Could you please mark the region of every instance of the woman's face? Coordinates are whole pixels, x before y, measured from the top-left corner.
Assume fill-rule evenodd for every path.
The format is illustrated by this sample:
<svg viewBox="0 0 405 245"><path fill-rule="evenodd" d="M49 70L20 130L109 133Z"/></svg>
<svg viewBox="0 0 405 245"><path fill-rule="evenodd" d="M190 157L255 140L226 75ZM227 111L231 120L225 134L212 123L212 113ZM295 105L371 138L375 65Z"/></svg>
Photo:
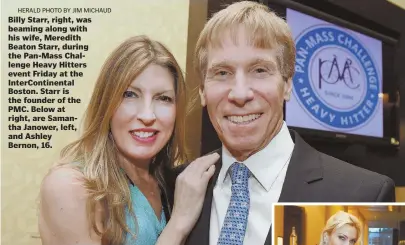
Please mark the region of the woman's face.
<svg viewBox="0 0 405 245"><path fill-rule="evenodd" d="M128 160L133 161L149 162L166 144L170 138L173 132L175 123L176 113L174 78L167 68L154 64L150 64L130 85L122 95L122 101L112 118L111 123L111 130L113 138L121 156Z"/></svg>
<svg viewBox="0 0 405 245"><path fill-rule="evenodd" d="M327 236L327 242L325 242L329 245L354 245L357 241L357 232L356 228L350 225L346 224L341 227L337 229L334 230L330 235L331 236Z"/></svg>

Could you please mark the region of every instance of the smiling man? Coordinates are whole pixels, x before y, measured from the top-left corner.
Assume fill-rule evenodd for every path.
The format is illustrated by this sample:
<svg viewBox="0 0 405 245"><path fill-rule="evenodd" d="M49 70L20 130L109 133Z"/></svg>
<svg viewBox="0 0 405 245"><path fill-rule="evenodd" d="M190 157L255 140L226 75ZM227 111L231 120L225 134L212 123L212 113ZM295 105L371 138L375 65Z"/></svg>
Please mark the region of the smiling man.
<svg viewBox="0 0 405 245"><path fill-rule="evenodd" d="M394 183L388 177L359 168L319 152L310 146L295 132L288 129L283 119L283 102L290 99L295 65L295 47L289 27L284 20L280 18L265 6L254 2L240 2L231 5L217 13L208 21L200 35L196 48L196 65L202 81L200 91L202 105L207 107L210 119L223 145L218 151L221 157L217 163L216 172L208 187L201 215L186 244L195 245L256 244L271 244L272 203L279 202L372 202L395 201Z"/></svg>

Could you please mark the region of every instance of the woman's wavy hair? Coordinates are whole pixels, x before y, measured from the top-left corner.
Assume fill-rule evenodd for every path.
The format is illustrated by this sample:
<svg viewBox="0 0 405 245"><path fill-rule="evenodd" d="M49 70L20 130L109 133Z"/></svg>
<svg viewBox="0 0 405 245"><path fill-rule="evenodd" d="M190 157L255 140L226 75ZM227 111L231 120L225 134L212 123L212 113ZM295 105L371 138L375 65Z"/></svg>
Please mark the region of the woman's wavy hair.
<svg viewBox="0 0 405 245"><path fill-rule="evenodd" d="M84 176L84 186L89 193L87 209L91 227L102 239L102 244L117 245L123 244L126 235L129 231L125 218L127 206L133 214L127 176L119 167L117 149L114 145L113 138L109 136L111 119L122 101L123 94L132 82L149 64L156 64L168 69L174 77L176 96L176 116L174 132L167 143L154 158L150 166L150 173L157 179L160 189L167 194L164 173L165 169L173 167L174 163L187 161L185 145L185 138L186 94L185 81L181 70L174 57L164 45L145 36L135 36L126 40L113 51L104 63L96 83L94 90L84 117L83 132L79 139L65 147L62 151L59 165L77 163ZM95 213L99 202L103 208L103 230L99 229L96 224Z"/></svg>

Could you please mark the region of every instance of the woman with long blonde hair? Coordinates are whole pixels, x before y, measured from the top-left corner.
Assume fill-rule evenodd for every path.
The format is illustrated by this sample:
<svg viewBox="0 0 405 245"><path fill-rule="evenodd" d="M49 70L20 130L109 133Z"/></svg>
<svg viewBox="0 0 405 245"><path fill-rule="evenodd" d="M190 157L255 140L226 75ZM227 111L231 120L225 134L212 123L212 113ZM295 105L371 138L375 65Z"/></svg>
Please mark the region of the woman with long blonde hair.
<svg viewBox="0 0 405 245"><path fill-rule="evenodd" d="M362 224L358 218L353 215L343 211L339 211L330 217L327 222L322 232L319 245L354 245L360 240L359 244L362 245L361 239L362 235Z"/></svg>
<svg viewBox="0 0 405 245"><path fill-rule="evenodd" d="M40 204L39 227L43 245L69 245L74 244L99 245L103 244L113 245L134 244L141 245L164 244L182 244L199 216L207 184L214 171L214 164L219 156L215 154L199 158L192 163L175 179L175 174L171 172L175 163L182 163L186 161L184 128L186 109L186 92L184 79L178 64L173 56L164 45L145 36L137 36L128 39L116 48L106 60L97 80L92 96L85 114L83 132L80 138L63 149L59 163L51 169L43 181L40 192Z"/></svg>

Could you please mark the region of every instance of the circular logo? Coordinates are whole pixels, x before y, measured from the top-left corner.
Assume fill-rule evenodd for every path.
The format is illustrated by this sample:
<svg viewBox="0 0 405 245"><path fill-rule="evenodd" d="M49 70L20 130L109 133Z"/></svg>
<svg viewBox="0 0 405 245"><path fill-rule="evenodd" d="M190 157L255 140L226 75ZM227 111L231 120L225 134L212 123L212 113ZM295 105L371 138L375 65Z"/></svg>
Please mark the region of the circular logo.
<svg viewBox="0 0 405 245"><path fill-rule="evenodd" d="M296 40L296 59L295 74L293 79L294 93L300 104L308 114L318 122L327 127L342 130L349 130L363 126L372 118L379 102L380 85L379 76L373 60L364 46L354 37L348 33L336 28L332 26L317 26L303 32Z"/></svg>

